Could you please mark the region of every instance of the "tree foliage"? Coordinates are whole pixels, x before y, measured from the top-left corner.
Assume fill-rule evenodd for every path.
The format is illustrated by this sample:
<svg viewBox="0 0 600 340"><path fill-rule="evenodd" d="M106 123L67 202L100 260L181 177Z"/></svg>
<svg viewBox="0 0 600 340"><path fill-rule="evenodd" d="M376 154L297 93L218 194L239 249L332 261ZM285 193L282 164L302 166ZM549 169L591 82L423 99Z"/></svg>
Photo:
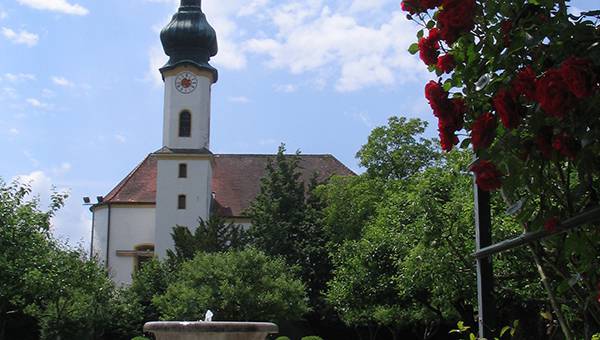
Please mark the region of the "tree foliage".
<svg viewBox="0 0 600 340"><path fill-rule="evenodd" d="M296 278L293 267L289 267L283 259L270 257L257 249L248 248L241 251L230 251L222 253L197 253L194 259L183 263L181 267L176 273L173 281L163 294L154 297L153 301L158 308L163 320L200 320L208 309L215 313L215 320L242 321L272 321L297 319L308 310L303 283Z"/></svg>
<svg viewBox="0 0 600 340"><path fill-rule="evenodd" d="M382 179L403 179L417 173L425 168L434 164L439 155L436 151L435 144L430 140L423 137L428 122L417 119L410 119L394 116L388 119L388 125L375 128L370 134L367 142L357 153L361 166L365 167L370 176Z"/></svg>
<svg viewBox="0 0 600 340"><path fill-rule="evenodd" d="M212 214L208 220L199 219L199 224L193 233L189 228L178 226L173 228L172 236L175 246L174 251L167 250L167 255L170 261L179 263L183 261L192 259L198 251L209 253L240 249L247 245L248 241L247 232L243 226L232 223L227 223L222 217Z"/></svg>

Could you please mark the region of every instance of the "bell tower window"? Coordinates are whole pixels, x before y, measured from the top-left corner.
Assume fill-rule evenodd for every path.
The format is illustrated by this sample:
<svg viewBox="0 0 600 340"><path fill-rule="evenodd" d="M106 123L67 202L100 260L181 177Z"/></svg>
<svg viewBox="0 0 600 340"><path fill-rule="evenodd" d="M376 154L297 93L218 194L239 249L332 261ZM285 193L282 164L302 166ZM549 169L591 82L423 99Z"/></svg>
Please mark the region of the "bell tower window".
<svg viewBox="0 0 600 340"><path fill-rule="evenodd" d="M178 209L181 210L185 210L186 208L186 196L184 195L179 195L178 198Z"/></svg>
<svg viewBox="0 0 600 340"><path fill-rule="evenodd" d="M187 178L187 164L183 163L180 163L179 166L178 177L181 178Z"/></svg>
<svg viewBox="0 0 600 340"><path fill-rule="evenodd" d="M179 137L191 137L191 114L189 111L185 110L180 113L179 118Z"/></svg>

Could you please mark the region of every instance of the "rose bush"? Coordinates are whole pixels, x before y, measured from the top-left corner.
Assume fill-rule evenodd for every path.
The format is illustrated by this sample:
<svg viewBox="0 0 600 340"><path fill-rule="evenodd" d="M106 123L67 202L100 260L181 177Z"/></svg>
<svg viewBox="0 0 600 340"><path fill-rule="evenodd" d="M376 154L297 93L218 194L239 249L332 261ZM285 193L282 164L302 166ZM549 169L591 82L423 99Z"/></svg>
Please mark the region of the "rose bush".
<svg viewBox="0 0 600 340"><path fill-rule="evenodd" d="M408 18L423 27L417 33L418 42L408 48L411 53L418 53L436 78L425 85L425 95L438 121L439 138L442 149L449 152L460 143L461 148L473 148L479 158L471 167L480 189L490 191L499 190L511 213L524 227L524 231L545 230L552 233L561 230L560 222L600 205L600 10L577 13L570 11L568 1L546 0L451 0L433 1L405 0L401 4ZM553 279L545 289L565 337L586 336L582 330L600 328L600 310L595 289L600 277L600 234L597 223L590 223L574 232L570 232L532 246L541 276Z"/></svg>

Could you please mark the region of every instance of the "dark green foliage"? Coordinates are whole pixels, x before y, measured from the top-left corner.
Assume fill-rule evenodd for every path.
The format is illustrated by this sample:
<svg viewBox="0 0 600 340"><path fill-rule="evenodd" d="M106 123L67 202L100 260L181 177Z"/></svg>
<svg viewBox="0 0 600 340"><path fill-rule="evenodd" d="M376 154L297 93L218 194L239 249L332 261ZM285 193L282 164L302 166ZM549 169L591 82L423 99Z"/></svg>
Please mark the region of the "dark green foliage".
<svg viewBox="0 0 600 340"><path fill-rule="evenodd" d="M184 262L164 294L156 296L153 300L159 311L163 320L201 320L208 309L212 310L215 315L214 320L248 321L272 321L297 319L308 310L303 283L298 280L290 267L282 259L270 257L253 247L240 251L230 251L223 253L197 253L193 260Z"/></svg>
<svg viewBox="0 0 600 340"><path fill-rule="evenodd" d="M316 311L325 308L322 297L326 282L330 275L330 265L326 247L328 240L323 228L322 202L315 192L317 186L316 177L307 185L301 180L298 165L301 156L298 152L294 155L285 155L285 147L281 145L274 160L268 163L265 176L261 180L261 189L256 199L246 213L252 219L252 226L250 230L251 242L258 248L270 255L282 256L290 266L299 266L302 280L306 285L312 308Z"/></svg>
<svg viewBox="0 0 600 340"><path fill-rule="evenodd" d="M142 309L143 321L145 322L158 320L160 315L156 307L151 303L154 296L164 293L171 282L173 275L170 270L169 266L155 259L153 259L144 263L141 268L134 273L131 286L127 288L125 295L131 305L138 305Z"/></svg>
<svg viewBox="0 0 600 340"><path fill-rule="evenodd" d="M291 340L289 337L285 336L281 336L279 337L278 337L274 340Z"/></svg>
<svg viewBox="0 0 600 340"><path fill-rule="evenodd" d="M211 253L216 252L221 252L236 249L240 249L247 244L247 233L242 226L231 223L227 223L223 218L213 214L207 221L200 218L198 228L192 233L189 228L178 226L173 228L172 236L175 244L175 251L167 250L169 262L174 263L179 263L183 261L192 259L198 251Z"/></svg>
<svg viewBox="0 0 600 340"><path fill-rule="evenodd" d="M434 164L439 157L435 144L430 140L422 137L428 122L417 119L407 119L403 117L391 117L388 121L388 125L375 128L371 133L367 142L356 155L360 160L360 165L367 168L367 172L370 176L383 179L402 179L407 178Z"/></svg>
<svg viewBox="0 0 600 340"><path fill-rule="evenodd" d="M302 337L301 340L324 340L321 337L317 336L305 336L307 337Z"/></svg>

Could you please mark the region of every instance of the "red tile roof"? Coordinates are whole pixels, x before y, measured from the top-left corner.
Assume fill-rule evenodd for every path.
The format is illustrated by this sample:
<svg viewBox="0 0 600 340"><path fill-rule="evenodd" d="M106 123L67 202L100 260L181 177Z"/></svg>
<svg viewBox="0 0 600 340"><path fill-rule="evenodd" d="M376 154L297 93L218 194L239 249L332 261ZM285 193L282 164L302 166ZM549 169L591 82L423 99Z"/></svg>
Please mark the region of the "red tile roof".
<svg viewBox="0 0 600 340"><path fill-rule="evenodd" d="M212 190L215 194L218 214L227 217L242 217L242 213L254 199L260 190L260 179L265 175L265 169L269 159L274 159L275 155L252 155L214 154ZM104 198L104 203L119 204L155 204L156 194L157 159L155 154L151 154L141 163ZM318 173L318 181L324 181L334 175L351 176L353 172L331 155L300 155L299 169L304 182L308 184L314 173Z"/></svg>

